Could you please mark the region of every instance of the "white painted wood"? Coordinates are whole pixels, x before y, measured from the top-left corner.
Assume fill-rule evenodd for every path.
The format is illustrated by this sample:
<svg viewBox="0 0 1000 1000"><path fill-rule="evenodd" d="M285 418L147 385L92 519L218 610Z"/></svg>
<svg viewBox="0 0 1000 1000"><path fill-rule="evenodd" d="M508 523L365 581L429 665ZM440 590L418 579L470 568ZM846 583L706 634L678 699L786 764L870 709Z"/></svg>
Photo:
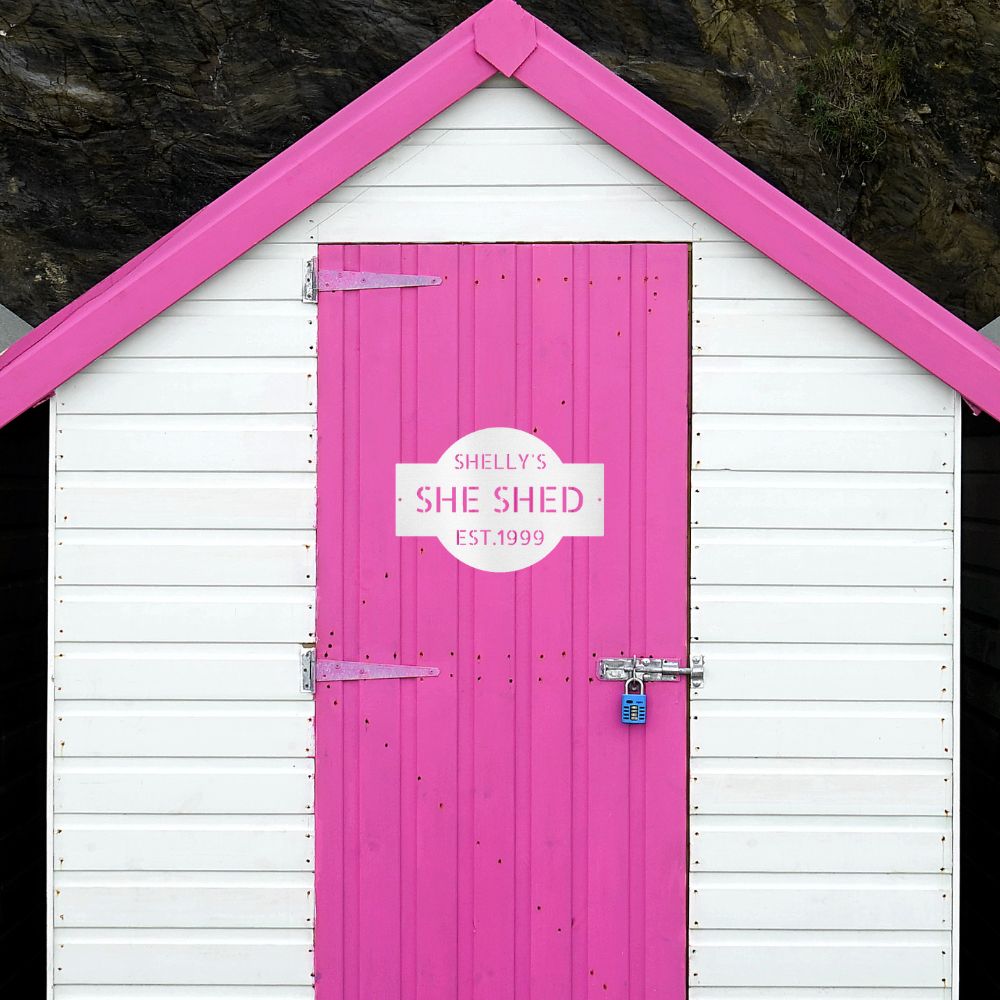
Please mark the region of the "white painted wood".
<svg viewBox="0 0 1000 1000"><path fill-rule="evenodd" d="M210 759L142 758L96 759L68 758L55 761L55 813L108 814L303 814L312 812L314 767L312 759Z"/></svg>
<svg viewBox="0 0 1000 1000"><path fill-rule="evenodd" d="M747 415L695 414L693 419L692 468L714 470L834 472L950 472L953 468L954 434L951 417Z"/></svg>
<svg viewBox="0 0 1000 1000"><path fill-rule="evenodd" d="M518 129L577 127L576 121L529 89L522 87L508 89L489 87L483 87L473 91L430 120L426 127L431 128Z"/></svg>
<svg viewBox="0 0 1000 1000"><path fill-rule="evenodd" d="M309 359L285 358L253 359L114 358L98 360L79 373L58 395L57 405L61 413L186 413L199 414L222 413L262 414L269 413L313 413L316 406L315 360Z"/></svg>
<svg viewBox="0 0 1000 1000"><path fill-rule="evenodd" d="M937 818L900 816L881 817L700 815L692 817L690 834L691 872L905 873L951 872L953 844L949 819L943 816Z"/></svg>
<svg viewBox="0 0 1000 1000"><path fill-rule="evenodd" d="M881 930L890 931L950 929L951 918L951 878L947 875L907 874L800 874L794 873L734 874L696 872L691 877L690 928L721 929Z"/></svg>
<svg viewBox="0 0 1000 1000"><path fill-rule="evenodd" d="M962 767L955 766L952 777L952 809L954 852L953 857L952 928L950 980L956 998L960 991L959 979L961 948L961 890L963 871L961 855L962 833L962 790L961 785ZM962 472L964 465L962 422L966 417L965 401L957 393L953 395L955 427L955 464L954 519L956 523L954 553L954 581L953 599L956 608L962 609L962 568L965 545L969 544L964 536L965 528L963 524L963 492ZM960 708L955 714L953 740L954 759L960 761L962 738L962 707L963 702L962 673L958 670L954 683L954 700ZM955 649L961 651L963 647L962 618L961 614L956 616L953 640Z"/></svg>
<svg viewBox="0 0 1000 1000"><path fill-rule="evenodd" d="M249 301L266 300L295 302L302 300L303 262L311 256L309 252L297 253L293 256L282 255L277 248L257 252L268 254L264 256L249 254L239 258L200 285L187 296L188 301L219 300L229 300L245 303Z"/></svg>
<svg viewBox="0 0 1000 1000"><path fill-rule="evenodd" d="M307 702L195 701L105 701L67 701L57 707L55 730L55 752L57 757L282 757L307 756L314 753L313 706Z"/></svg>
<svg viewBox="0 0 1000 1000"><path fill-rule="evenodd" d="M315 577L315 534L311 531L217 530L56 529L56 541L59 563L58 583L67 584L151 585L310 586Z"/></svg>
<svg viewBox="0 0 1000 1000"><path fill-rule="evenodd" d="M584 185L562 188L552 186L412 188L380 187L349 189L358 194L349 201L326 203L299 217L275 235L277 239L313 243L375 241L379 242L628 241L688 242L717 236L721 227L703 213L676 201L653 196L644 186Z"/></svg>
<svg viewBox="0 0 1000 1000"><path fill-rule="evenodd" d="M60 472L55 493L57 526L75 528L115 528L258 529L315 529L316 490L313 472L286 473L150 472Z"/></svg>
<svg viewBox="0 0 1000 1000"><path fill-rule="evenodd" d="M741 242L713 243L699 244L693 256L692 299L783 300L816 298L816 293L804 283L748 245Z"/></svg>
<svg viewBox="0 0 1000 1000"><path fill-rule="evenodd" d="M219 984L248 985L310 985L312 931L301 929L250 930L242 929L60 929L56 930L56 984L145 983L207 985Z"/></svg>
<svg viewBox="0 0 1000 1000"><path fill-rule="evenodd" d="M316 354L316 324L315 307L306 303L249 301L241 303L204 301L182 299L113 348L105 357L112 359L143 358L192 358L211 357L223 359L259 358L313 358Z"/></svg>
<svg viewBox="0 0 1000 1000"><path fill-rule="evenodd" d="M222 643L158 643L141 641L109 643L58 643L54 659L56 693L61 703L82 699L161 700L267 701L274 705L284 701L312 701L311 696L300 691L300 644Z"/></svg>
<svg viewBox="0 0 1000 1000"><path fill-rule="evenodd" d="M692 757L841 758L939 758L950 755L952 748L952 712L949 704L910 702L868 702L714 701L694 705L689 726Z"/></svg>
<svg viewBox="0 0 1000 1000"><path fill-rule="evenodd" d="M223 642L306 643L312 640L314 629L314 591L308 587L153 587L61 586L56 601L56 636L59 641L72 642Z"/></svg>
<svg viewBox="0 0 1000 1000"><path fill-rule="evenodd" d="M951 762L947 760L811 760L719 759L692 759L690 796L692 812L699 814L730 815L792 815L901 816L949 816L951 807Z"/></svg>
<svg viewBox="0 0 1000 1000"><path fill-rule="evenodd" d="M732 358L696 356L693 361L692 380L692 406L697 413L737 413L894 415L950 415L953 410L953 390L906 358Z"/></svg>
<svg viewBox="0 0 1000 1000"><path fill-rule="evenodd" d="M690 933L690 981L694 984L756 986L801 986L940 987L947 982L950 974L950 936L947 931L897 931L695 930Z"/></svg>
<svg viewBox="0 0 1000 1000"><path fill-rule="evenodd" d="M770 584L884 586L941 586L952 582L953 560L951 531L893 531L697 528L691 534L691 579L701 584Z"/></svg>
<svg viewBox="0 0 1000 1000"><path fill-rule="evenodd" d="M705 686L690 690L692 704L722 700L750 703L760 700L814 701L832 704L847 701L891 702L900 701L952 703L953 698L952 647L948 645L844 645L809 643L700 643L694 645L691 652L704 656L711 667Z"/></svg>
<svg viewBox="0 0 1000 1000"><path fill-rule="evenodd" d="M877 335L827 301L814 296L810 299L760 301L753 299L698 299L692 303L692 349L694 357L770 357L793 358L825 357L856 358L902 358L899 352Z"/></svg>
<svg viewBox="0 0 1000 1000"><path fill-rule="evenodd" d="M825 473L696 470L692 474L691 508L692 526L741 528L914 529L952 528L953 522L954 481L950 474L874 473L831 472Z"/></svg>
<svg viewBox="0 0 1000 1000"><path fill-rule="evenodd" d="M45 916L45 984L47 1000L51 997L54 974L54 925L52 906L54 896L55 778L55 760L51 749L54 745L54 721L57 696L53 669L55 648L55 580L56 570L54 529L56 504L55 498L57 481L56 464L58 421L56 408L48 402L48 456L47 467L48 479L47 500L46 607L46 714L45 737L46 754L45 771L45 857L46 861Z"/></svg>
<svg viewBox="0 0 1000 1000"><path fill-rule="evenodd" d="M313 414L231 415L70 415L60 416L56 470L80 471L277 472L303 472L315 469L315 418Z"/></svg>
<svg viewBox="0 0 1000 1000"><path fill-rule="evenodd" d="M691 628L693 641L717 642L916 643L949 643L952 639L952 591L948 588L737 586L696 586L692 587Z"/></svg>
<svg viewBox="0 0 1000 1000"><path fill-rule="evenodd" d="M344 189L388 185L403 187L439 186L443 181L456 186L477 185L517 186L554 185L562 186L656 184L653 176L610 147L587 144L577 145L505 144L492 143L480 145L432 145L400 144L343 183Z"/></svg>
<svg viewBox="0 0 1000 1000"><path fill-rule="evenodd" d="M110 872L137 871L154 872L235 871L243 873L266 872L311 872L315 866L313 821L310 815L267 816L263 815L145 815L141 816L61 814L54 833L55 866L58 871Z"/></svg>
<svg viewBox="0 0 1000 1000"><path fill-rule="evenodd" d="M170 872L110 872L58 873L56 877L55 919L59 927L100 928L121 927L186 928L310 928L313 923L313 879L310 873L215 872L213 873Z"/></svg>

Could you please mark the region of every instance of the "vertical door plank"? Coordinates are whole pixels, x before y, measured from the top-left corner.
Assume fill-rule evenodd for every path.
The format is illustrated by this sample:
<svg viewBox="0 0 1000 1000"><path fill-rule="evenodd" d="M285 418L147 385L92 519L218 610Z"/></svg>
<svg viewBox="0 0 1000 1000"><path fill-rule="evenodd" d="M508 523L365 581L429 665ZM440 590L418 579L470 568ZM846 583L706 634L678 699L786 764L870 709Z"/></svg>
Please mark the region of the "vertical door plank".
<svg viewBox="0 0 1000 1000"><path fill-rule="evenodd" d="M417 853L415 923L417 962L416 995L423 1000L458 1000L458 822L459 816L458 759L472 748L458 744L458 688L456 655L458 650L458 563L435 538L412 539L417 548L416 591L417 634L415 663L439 667L441 674L415 684L417 711L416 751L417 803L415 839ZM416 456L407 460L432 464L460 436L458 423L459 369L459 293L458 247L421 247L417 272L443 276L445 282L430 295L418 295L417 342Z"/></svg>
<svg viewBox="0 0 1000 1000"><path fill-rule="evenodd" d="M574 669L573 626L573 546L565 541L531 570L530 656L527 681L530 692L530 737L523 751L530 761L530 849L531 853L530 930L530 996L551 997L564 993L571 976L572 880L571 830L567 820L572 816L572 674ZM528 279L531 302L531 399L530 428L565 461L572 461L575 399L573 389L573 247L565 245L533 247L533 264ZM575 664L586 670L586 653Z"/></svg>
<svg viewBox="0 0 1000 1000"><path fill-rule="evenodd" d="M630 450L630 384L631 338L629 280L630 251L626 245L591 245L588 288L590 358L590 461L604 462L605 535L590 541L589 577L590 605L590 671L595 670L595 659L629 654ZM629 807L629 728L616 721L621 691L615 684L591 683L590 715L588 843L590 956L589 992L592 997L627 997L629 974L628 930L629 924L629 853L627 842Z"/></svg>
<svg viewBox="0 0 1000 1000"><path fill-rule="evenodd" d="M513 997L515 832L513 783L515 634L514 581L513 574L480 572L474 577L474 658L465 667L474 673L474 840L474 885L475 965L473 996L477 1000L506 1000ZM477 428L515 425L516 373L515 247L508 245L491 245L476 247L475 292L475 422Z"/></svg>

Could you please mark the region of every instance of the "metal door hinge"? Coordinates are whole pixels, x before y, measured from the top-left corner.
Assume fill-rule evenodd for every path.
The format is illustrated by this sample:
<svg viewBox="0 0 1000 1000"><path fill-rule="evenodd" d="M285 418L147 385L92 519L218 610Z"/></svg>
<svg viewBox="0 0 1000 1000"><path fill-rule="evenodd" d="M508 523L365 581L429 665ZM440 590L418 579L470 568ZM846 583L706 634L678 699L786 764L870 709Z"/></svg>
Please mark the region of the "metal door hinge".
<svg viewBox="0 0 1000 1000"><path fill-rule="evenodd" d="M603 680L627 681L638 680L644 683L660 681L676 681L681 676L689 676L692 688L700 688L704 682L705 669L703 656L690 656L689 666L682 666L679 660L645 657L613 658L600 659L598 666L598 677Z"/></svg>
<svg viewBox="0 0 1000 1000"><path fill-rule="evenodd" d="M317 275L317 258L312 258L304 262L302 293L302 298L305 303L314 303L318 302L317 295L316 279Z"/></svg>
<svg viewBox="0 0 1000 1000"><path fill-rule="evenodd" d="M315 693L316 661L316 653L315 648L303 648L300 653L300 663L301 691L304 693Z"/></svg>
<svg viewBox="0 0 1000 1000"><path fill-rule="evenodd" d="M303 302L317 303L319 292L434 286L442 284L443 278L439 276L389 273L347 270L318 270L317 258L305 261L303 280Z"/></svg>

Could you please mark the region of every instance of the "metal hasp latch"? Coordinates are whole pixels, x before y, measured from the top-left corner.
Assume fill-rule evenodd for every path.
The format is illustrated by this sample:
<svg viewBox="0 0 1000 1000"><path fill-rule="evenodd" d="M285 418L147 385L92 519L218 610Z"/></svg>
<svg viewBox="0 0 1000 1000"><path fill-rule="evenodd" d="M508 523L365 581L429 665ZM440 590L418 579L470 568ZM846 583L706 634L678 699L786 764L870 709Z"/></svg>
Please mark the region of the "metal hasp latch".
<svg viewBox="0 0 1000 1000"><path fill-rule="evenodd" d="M689 666L681 666L680 661L648 657L613 658L601 659L598 666L598 677L603 680L626 681L636 680L646 683L661 681L676 681L681 676L688 676L692 687L697 688L703 686L705 673L704 657L699 655L690 657Z"/></svg>
<svg viewBox="0 0 1000 1000"><path fill-rule="evenodd" d="M303 692L314 693L317 682L350 681L439 676L439 668L411 665L375 663L367 661L349 661L324 659L317 661L315 649L307 648L302 650L300 657Z"/></svg>
<svg viewBox="0 0 1000 1000"><path fill-rule="evenodd" d="M303 275L303 301L313 303L318 302L318 293L323 292L388 288L402 288L441 285L443 278L439 276L427 275L417 275L329 269L319 270L316 258L306 260Z"/></svg>

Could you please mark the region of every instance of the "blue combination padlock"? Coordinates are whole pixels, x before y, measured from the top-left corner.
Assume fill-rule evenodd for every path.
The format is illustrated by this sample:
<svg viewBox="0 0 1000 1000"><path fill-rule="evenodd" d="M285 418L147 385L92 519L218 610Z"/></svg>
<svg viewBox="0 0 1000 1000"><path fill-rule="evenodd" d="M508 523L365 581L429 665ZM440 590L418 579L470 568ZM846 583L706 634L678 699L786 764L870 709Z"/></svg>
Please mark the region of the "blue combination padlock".
<svg viewBox="0 0 1000 1000"><path fill-rule="evenodd" d="M644 682L639 678L634 676L625 681L625 691L622 696L621 707L621 721L625 724L634 725L646 723L646 696L644 692ZM638 685L638 693L630 693L630 688L634 685Z"/></svg>

